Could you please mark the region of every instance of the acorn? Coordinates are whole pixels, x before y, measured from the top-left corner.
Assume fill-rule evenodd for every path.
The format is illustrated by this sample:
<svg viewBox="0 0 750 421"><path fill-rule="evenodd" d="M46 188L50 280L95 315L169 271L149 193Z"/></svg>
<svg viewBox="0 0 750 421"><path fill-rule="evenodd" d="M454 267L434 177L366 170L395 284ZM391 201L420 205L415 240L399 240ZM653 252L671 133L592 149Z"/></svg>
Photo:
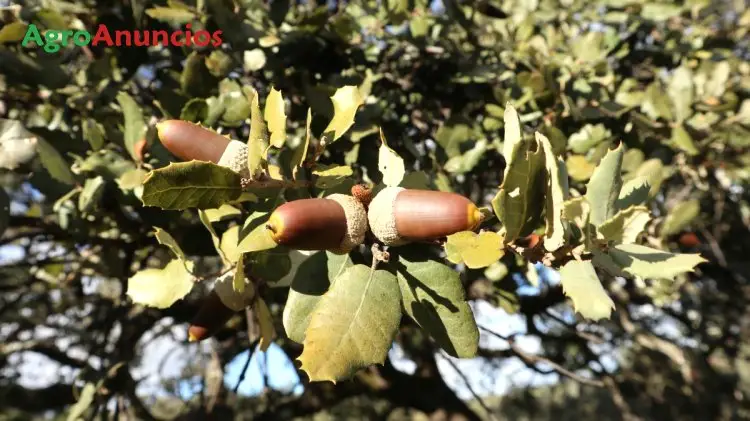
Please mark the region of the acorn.
<svg viewBox="0 0 750 421"><path fill-rule="evenodd" d="M228 322L237 312L224 305L216 292L213 290L203 302L198 312L192 320L188 328L188 341L191 342L201 341L212 336Z"/></svg>
<svg viewBox="0 0 750 421"><path fill-rule="evenodd" d="M164 146L173 154L181 159L186 161L195 160L211 162L229 168L246 178L251 178L247 167L248 151L247 145L240 141L230 139L204 127L187 121L179 120L165 120L156 125L158 137Z"/></svg>
<svg viewBox="0 0 750 421"><path fill-rule="evenodd" d="M363 205L354 197L342 194L333 194L323 198L302 199L284 203L273 211L265 227L270 231L272 239L278 244L297 250L327 250L337 254L346 254L358 245L362 244L368 227L367 220L367 213Z"/></svg>
<svg viewBox="0 0 750 421"><path fill-rule="evenodd" d="M369 205L368 218L370 229L377 239L386 245L397 246L417 241L433 241L461 231L472 231L478 228L483 218L481 211L468 199L458 194L438 191L409 189L398 187L386 187L377 194Z"/></svg>
<svg viewBox="0 0 750 421"><path fill-rule="evenodd" d="M235 291L233 285L234 271L229 271L217 279L211 292L204 302L188 328L188 340L191 342L203 340L211 336L219 329L226 324L229 319L236 313L241 311L251 304L255 294L255 290L252 286L246 285L242 293Z"/></svg>

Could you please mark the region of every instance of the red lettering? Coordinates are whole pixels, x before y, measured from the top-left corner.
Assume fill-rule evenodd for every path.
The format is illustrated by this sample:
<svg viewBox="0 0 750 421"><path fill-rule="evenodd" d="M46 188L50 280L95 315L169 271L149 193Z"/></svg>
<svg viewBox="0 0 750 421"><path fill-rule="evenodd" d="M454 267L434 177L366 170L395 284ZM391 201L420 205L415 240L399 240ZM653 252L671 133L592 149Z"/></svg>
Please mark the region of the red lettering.
<svg viewBox="0 0 750 421"><path fill-rule="evenodd" d="M180 35L182 35L184 31L175 31L170 37L170 42L172 46L183 46L183 44L180 39Z"/></svg>
<svg viewBox="0 0 750 421"><path fill-rule="evenodd" d="M135 30L133 36L134 45L137 46L141 47L145 46L149 46L149 31L143 31Z"/></svg>
<svg viewBox="0 0 750 421"><path fill-rule="evenodd" d="M200 47L204 47L208 46L211 41L211 35L208 31L202 30L200 30L196 32L194 36L193 41L196 45Z"/></svg>
<svg viewBox="0 0 750 421"><path fill-rule="evenodd" d="M215 47L218 47L222 45L221 33L222 35L223 31L221 30L217 30L212 34L213 41L212 45Z"/></svg>
<svg viewBox="0 0 750 421"><path fill-rule="evenodd" d="M115 32L115 45L118 46L130 46L132 45L131 34L129 31L122 31L118 30L116 31ZM125 40L123 43L123 38L125 38Z"/></svg>
<svg viewBox="0 0 750 421"><path fill-rule="evenodd" d="M192 45L192 35L190 31L191 27L191 25L189 22L186 26L187 31L186 32L185 41L185 45L188 46L188 47Z"/></svg>
<svg viewBox="0 0 750 421"><path fill-rule="evenodd" d="M114 43L110 34L108 30L104 24L100 24L94 37L92 41L92 46L96 46L102 42L111 47Z"/></svg>
<svg viewBox="0 0 750 421"><path fill-rule="evenodd" d="M156 31L151 31L152 41L152 45L156 45L160 44L164 46L170 45L169 44L169 35L167 31L161 30L154 30ZM158 39L161 38L161 40Z"/></svg>

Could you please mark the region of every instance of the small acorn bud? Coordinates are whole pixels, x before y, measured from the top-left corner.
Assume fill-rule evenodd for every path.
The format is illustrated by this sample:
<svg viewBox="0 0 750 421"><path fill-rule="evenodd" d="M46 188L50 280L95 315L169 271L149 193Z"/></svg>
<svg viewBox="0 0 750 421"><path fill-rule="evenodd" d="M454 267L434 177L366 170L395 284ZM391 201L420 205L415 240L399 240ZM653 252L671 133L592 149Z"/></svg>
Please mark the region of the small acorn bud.
<svg viewBox="0 0 750 421"><path fill-rule="evenodd" d="M231 169L246 178L250 178L247 166L247 159L248 149L246 144L237 140L232 140L213 131L193 123L181 120L165 120L156 125L158 136L163 145L173 154L186 161L195 160L211 162Z"/></svg>
<svg viewBox="0 0 750 421"><path fill-rule="evenodd" d="M304 199L288 202L278 207L271 215L266 225L276 243L296 250L327 250L337 254L346 254L363 242L367 228L367 214L362 203L353 197L342 194L334 194L323 198Z"/></svg>
<svg viewBox="0 0 750 421"><path fill-rule="evenodd" d="M212 291L203 302L198 312L192 320L188 328L188 338L189 342L201 341L212 336L228 322L236 312L225 305L214 290Z"/></svg>
<svg viewBox="0 0 750 421"><path fill-rule="evenodd" d="M396 246L415 241L432 241L461 231L474 230L479 226L482 220L482 214L475 204L465 197L454 193L426 190L415 190L396 187L386 187L377 194L370 204L368 212L368 219L371 230L375 237L386 245Z"/></svg>

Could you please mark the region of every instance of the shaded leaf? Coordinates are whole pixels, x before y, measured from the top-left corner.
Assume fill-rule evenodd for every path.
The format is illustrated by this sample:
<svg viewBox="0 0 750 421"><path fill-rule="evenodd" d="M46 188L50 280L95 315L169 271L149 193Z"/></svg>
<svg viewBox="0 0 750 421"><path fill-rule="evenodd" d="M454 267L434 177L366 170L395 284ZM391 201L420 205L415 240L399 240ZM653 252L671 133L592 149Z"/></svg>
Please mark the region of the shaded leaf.
<svg viewBox="0 0 750 421"><path fill-rule="evenodd" d="M144 137L146 130L146 124L140 107L134 99L127 93L123 91L117 94L117 100L122 110L124 119L124 141L126 149L134 161L139 161L140 159L137 153L135 146Z"/></svg>
<svg viewBox="0 0 750 421"><path fill-rule="evenodd" d="M700 215L700 201L696 199L678 202L669 212L661 228L660 234L663 237L678 233Z"/></svg>
<svg viewBox="0 0 750 421"><path fill-rule="evenodd" d="M465 300L465 292L458 273L442 263L430 259L424 249L414 248L403 248L399 253L396 267L404 311L444 350L450 355L459 358L471 358L476 356L479 343L479 333L472 310Z"/></svg>
<svg viewBox="0 0 750 421"><path fill-rule="evenodd" d="M311 381L335 381L351 377L359 369L375 364L381 364L385 361L401 320L400 297L396 276L385 270L372 270L364 265L355 265L345 270L334 282L315 307L305 334L303 351L299 358L301 369L307 373Z"/></svg>
<svg viewBox="0 0 750 421"><path fill-rule="evenodd" d="M310 108L308 108L305 127L305 137L303 142L301 142L295 150L293 159L292 160L293 167L292 170L292 175L294 180L298 180L298 172L302 167L306 158L310 142L311 132L312 113Z"/></svg>
<svg viewBox="0 0 750 421"><path fill-rule="evenodd" d="M104 192L105 186L105 179L101 176L95 176L97 177L88 178L85 182L82 190L79 196L78 207L79 210L84 213L88 213L97 208Z"/></svg>
<svg viewBox="0 0 750 421"><path fill-rule="evenodd" d="M98 150L102 148L105 143L105 138L104 140L105 132L104 127L93 119L87 118L81 122L82 131L84 139L91 145L92 150Z"/></svg>
<svg viewBox="0 0 750 421"><path fill-rule="evenodd" d="M247 143L248 147L248 171L254 179L262 169L266 162L266 153L269 143L269 135L265 120L262 115L259 104L258 93L253 89L248 87L245 91L251 105L251 118L249 138Z"/></svg>
<svg viewBox="0 0 750 421"><path fill-rule="evenodd" d="M8 195L4 189L0 186L0 236L1 238L4 232L8 228L10 219L10 199Z"/></svg>
<svg viewBox="0 0 750 421"><path fill-rule="evenodd" d="M597 275L593 265L590 261L583 261L571 260L563 266L560 270L561 281L564 292L573 302L574 309L584 317L593 320L605 319L610 317L612 309L614 309L614 303L607 293Z"/></svg>
<svg viewBox="0 0 750 421"><path fill-rule="evenodd" d="M511 103L507 103L504 112L504 122L503 155L507 163L509 163L513 160L517 150L521 146L522 138L521 123L517 112L515 108ZM505 177L509 173L509 164L505 169Z"/></svg>
<svg viewBox="0 0 750 421"><path fill-rule="evenodd" d="M672 130L671 143L679 149L687 153L688 155L693 156L697 155L699 152L691 136L687 131L682 125L676 125Z"/></svg>
<svg viewBox="0 0 750 421"><path fill-rule="evenodd" d="M206 209L217 208L230 201L237 199L242 192L240 175L228 168L211 163L193 160L189 162L171 163L167 166L150 172L143 184L142 202L147 206L155 206L165 209L176 209L180 210L189 208Z"/></svg>
<svg viewBox="0 0 750 421"><path fill-rule="evenodd" d="M230 261L224 254L219 237L207 215L205 210L199 210L198 212L200 220L211 235L213 244L215 249L222 260L226 264L235 263Z"/></svg>
<svg viewBox="0 0 750 421"><path fill-rule="evenodd" d="M644 204L648 199L650 188L650 186L647 178L641 177L637 177L628 181L623 185L616 203L616 207L617 211L629 208L632 206L636 206Z"/></svg>
<svg viewBox="0 0 750 421"><path fill-rule="evenodd" d="M36 149L43 166L53 178L65 184L72 185L76 182L72 172L68 163L63 157L52 145L42 138L36 137Z"/></svg>
<svg viewBox="0 0 750 421"><path fill-rule="evenodd" d="M229 228L222 234L219 246L228 262L234 263L238 261L241 255L242 254L238 251L240 227L236 225Z"/></svg>
<svg viewBox="0 0 750 421"><path fill-rule="evenodd" d="M5 24L0 30L0 43L17 43L23 40L27 30L28 26L24 23L19 21L9 23Z"/></svg>
<svg viewBox="0 0 750 421"><path fill-rule="evenodd" d="M256 297L253 309L259 326L260 336L259 349L264 352L265 352L273 341L276 335L273 318L266 302L260 297Z"/></svg>
<svg viewBox="0 0 750 421"><path fill-rule="evenodd" d="M352 176L353 172L352 168L348 166L339 166L335 165L327 166L319 164L313 172L313 175L317 176L315 183L315 187L322 189L328 189L337 185L343 182L351 176Z"/></svg>
<svg viewBox="0 0 750 421"><path fill-rule="evenodd" d="M173 259L162 269L149 268L141 270L128 279L128 283L127 294L135 303L151 307L162 308L168 308L177 301L185 297L191 290L194 284L192 275L186 270L182 262L178 259Z"/></svg>

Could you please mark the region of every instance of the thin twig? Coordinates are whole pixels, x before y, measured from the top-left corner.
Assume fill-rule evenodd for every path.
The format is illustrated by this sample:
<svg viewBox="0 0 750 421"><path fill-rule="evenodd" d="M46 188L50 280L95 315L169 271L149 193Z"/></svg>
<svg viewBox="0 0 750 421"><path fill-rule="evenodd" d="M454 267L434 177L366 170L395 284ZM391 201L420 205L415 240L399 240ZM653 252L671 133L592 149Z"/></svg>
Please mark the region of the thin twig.
<svg viewBox="0 0 750 421"><path fill-rule="evenodd" d="M237 394L240 386L245 379L247 370L248 370L251 361L255 350L257 347L260 339L255 339L250 345L248 352L248 356L246 361L243 367L237 382L233 389L234 394Z"/></svg>
<svg viewBox="0 0 750 421"><path fill-rule="evenodd" d="M466 375L459 368L452 359L445 355L444 356L444 351L440 354L443 359L447 361L461 378L469 391L482 408L486 411L490 420L494 421L498 420L492 410L481 397L477 393L473 388L468 379Z"/></svg>

